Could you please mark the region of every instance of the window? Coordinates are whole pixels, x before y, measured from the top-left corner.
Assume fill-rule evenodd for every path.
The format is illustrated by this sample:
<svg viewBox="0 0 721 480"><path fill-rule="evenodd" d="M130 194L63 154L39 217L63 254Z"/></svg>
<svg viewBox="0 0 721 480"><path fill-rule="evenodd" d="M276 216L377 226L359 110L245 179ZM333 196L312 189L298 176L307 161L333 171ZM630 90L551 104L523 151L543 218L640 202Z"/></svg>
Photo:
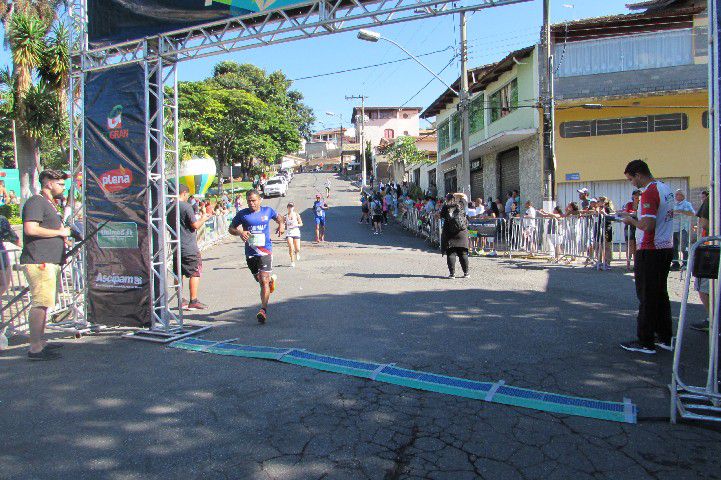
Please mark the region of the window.
<svg viewBox="0 0 721 480"><path fill-rule="evenodd" d="M370 119L392 119L397 118L396 111L394 110L378 110L374 111L370 111L369 115Z"/></svg>
<svg viewBox="0 0 721 480"><path fill-rule="evenodd" d="M406 113L404 113L403 116L404 119L408 119L408 114Z"/></svg>
<svg viewBox="0 0 721 480"><path fill-rule="evenodd" d="M658 32L620 36L557 44L556 49L556 58L561 59L557 75L563 77L590 75L694 64L694 34L691 29L677 29ZM696 55L700 56L703 50L699 42L696 42Z"/></svg>
<svg viewBox="0 0 721 480"><path fill-rule="evenodd" d="M471 133L473 133L481 130L484 128L485 118L485 111L484 98L483 94L480 94L470 102L469 115L469 125Z"/></svg>
<svg viewBox="0 0 721 480"><path fill-rule="evenodd" d="M428 183L429 189L435 189L436 187L436 169L432 169L427 172L428 176Z"/></svg>
<svg viewBox="0 0 721 480"><path fill-rule="evenodd" d="M517 79L515 79L490 96L491 122L494 122L508 115L518 108L518 92Z"/></svg>
<svg viewBox="0 0 721 480"><path fill-rule="evenodd" d="M446 150L450 145L450 141L449 122L450 121L446 120L440 124L438 128L438 147L439 151Z"/></svg>
<svg viewBox="0 0 721 480"><path fill-rule="evenodd" d="M394 131L393 129L385 129L384 132L384 138L388 139L392 139L395 138Z"/></svg>
<svg viewBox="0 0 721 480"><path fill-rule="evenodd" d="M647 133L665 131L679 131L688 129L688 116L683 113L667 114L604 119L595 120L563 122L560 127L561 138L572 138L640 133Z"/></svg>
<svg viewBox="0 0 721 480"><path fill-rule="evenodd" d="M459 113L454 113L451 118L451 129L450 136L451 144L454 144L460 141L461 135L461 119Z"/></svg>
<svg viewBox="0 0 721 480"><path fill-rule="evenodd" d="M409 136L409 132L408 131L404 131L403 134L405 136Z"/></svg>
<svg viewBox="0 0 721 480"><path fill-rule="evenodd" d="M694 56L698 57L707 56L708 54L708 47L709 43L708 34L708 26L698 26L694 28Z"/></svg>

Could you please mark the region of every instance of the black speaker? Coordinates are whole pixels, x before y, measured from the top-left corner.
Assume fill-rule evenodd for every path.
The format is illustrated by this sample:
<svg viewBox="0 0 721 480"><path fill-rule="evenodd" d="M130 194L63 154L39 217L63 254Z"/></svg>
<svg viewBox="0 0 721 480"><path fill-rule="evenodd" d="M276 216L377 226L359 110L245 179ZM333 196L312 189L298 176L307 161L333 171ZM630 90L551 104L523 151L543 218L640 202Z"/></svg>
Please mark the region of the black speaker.
<svg viewBox="0 0 721 480"><path fill-rule="evenodd" d="M692 275L698 278L715 279L718 279L719 263L720 249L718 245L700 245L695 252L693 270Z"/></svg>

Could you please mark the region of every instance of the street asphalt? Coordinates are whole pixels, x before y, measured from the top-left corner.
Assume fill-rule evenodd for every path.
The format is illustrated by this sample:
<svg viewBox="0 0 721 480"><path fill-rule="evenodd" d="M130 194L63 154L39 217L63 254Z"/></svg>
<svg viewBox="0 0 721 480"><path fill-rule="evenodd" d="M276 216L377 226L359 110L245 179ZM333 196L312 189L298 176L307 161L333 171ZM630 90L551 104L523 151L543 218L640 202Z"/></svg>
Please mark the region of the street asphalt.
<svg viewBox="0 0 721 480"><path fill-rule="evenodd" d="M291 269L284 242L274 244L274 267L279 287L272 297L267 325L257 324L258 289L245 265L242 243L233 238L205 252L200 298L209 310L186 315L186 323L213 325L203 338L219 340L238 337L243 344L305 348L314 352L485 381L503 381L514 386L612 401L630 398L639 408L639 422L634 425L549 413L426 392L274 362L191 352L123 338L112 330L78 339L65 338L61 361L31 363L26 358L26 344L14 337L11 349L0 354L0 479L534 479L721 479L721 429L701 422L668 423L671 352L648 356L621 351L617 343L634 338L636 303L632 277L619 267L610 272L524 260L471 258L471 279L446 279L445 259L427 243L392 224L378 237L359 221L358 190L331 174L297 174L286 197L263 202L284 212L287 200L294 200L304 220L302 259ZM330 176L333 184L326 244L312 244L312 200ZM706 335L689 331L683 372L691 382L700 382L705 373ZM669 281L675 315L679 308L681 283L676 273ZM694 295L690 316L698 319L703 314Z"/></svg>

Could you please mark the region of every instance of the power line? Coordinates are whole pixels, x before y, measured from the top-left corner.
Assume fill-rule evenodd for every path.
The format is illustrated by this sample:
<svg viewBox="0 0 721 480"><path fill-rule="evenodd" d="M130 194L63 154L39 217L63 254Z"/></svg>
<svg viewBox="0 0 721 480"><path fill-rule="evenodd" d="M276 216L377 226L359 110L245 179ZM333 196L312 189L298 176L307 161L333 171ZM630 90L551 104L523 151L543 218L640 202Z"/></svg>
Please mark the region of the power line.
<svg viewBox="0 0 721 480"><path fill-rule="evenodd" d="M375 64L351 68L330 72L291 79L291 81L297 81L311 79L340 74L366 69L379 67L395 63L403 62L411 60L411 59L407 57ZM449 45L448 47L430 52L417 55L415 57L423 57L444 52L453 48Z"/></svg>
<svg viewBox="0 0 721 480"><path fill-rule="evenodd" d="M436 78L431 78L424 86L413 95L405 102L400 106L402 107L406 105L411 101L431 84ZM457 55L453 55L450 60L438 73L439 76L452 64L455 59Z"/></svg>

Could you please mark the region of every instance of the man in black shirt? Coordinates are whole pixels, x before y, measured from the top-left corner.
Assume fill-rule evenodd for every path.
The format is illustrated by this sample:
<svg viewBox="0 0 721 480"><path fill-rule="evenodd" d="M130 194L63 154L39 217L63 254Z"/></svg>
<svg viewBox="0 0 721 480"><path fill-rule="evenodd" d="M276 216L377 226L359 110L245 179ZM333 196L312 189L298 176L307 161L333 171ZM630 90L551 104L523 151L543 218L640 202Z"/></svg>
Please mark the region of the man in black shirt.
<svg viewBox="0 0 721 480"><path fill-rule="evenodd" d="M30 332L30 348L27 356L32 360L50 360L60 357L55 350L62 345L46 343L44 337L47 315L47 310L55 306L57 293L57 282L60 272L60 267L64 260L65 240L70 234L70 228L64 227L54 199L63 197L66 174L55 170L46 170L40 173L41 193L27 199L22 211L23 231L23 247L20 259L31 292L31 306L28 316Z"/></svg>
<svg viewBox="0 0 721 480"><path fill-rule="evenodd" d="M189 288L190 298L188 302L183 301L182 308L189 310L198 310L208 308L198 300L198 292L202 267L202 259L197 243L196 230L202 227L209 217L203 208L198 219L193 208L187 201L190 195L187 185L179 184L179 199L178 203L179 215L180 261L180 270L181 276L189 278ZM175 212L171 211L168 221L172 227L175 220Z"/></svg>

